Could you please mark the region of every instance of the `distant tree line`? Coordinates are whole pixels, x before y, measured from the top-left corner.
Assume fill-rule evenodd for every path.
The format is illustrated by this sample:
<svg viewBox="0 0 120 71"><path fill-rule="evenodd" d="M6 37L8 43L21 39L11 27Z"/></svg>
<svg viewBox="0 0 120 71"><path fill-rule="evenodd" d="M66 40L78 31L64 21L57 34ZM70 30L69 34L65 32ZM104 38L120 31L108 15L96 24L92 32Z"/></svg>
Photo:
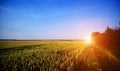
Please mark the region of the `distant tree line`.
<svg viewBox="0 0 120 71"><path fill-rule="evenodd" d="M106 32L101 33L97 32L93 32L92 34L92 38L95 44L99 45L112 50L117 50L120 54L120 23L119 21L119 26L114 26L116 27L111 28L108 26L105 31Z"/></svg>

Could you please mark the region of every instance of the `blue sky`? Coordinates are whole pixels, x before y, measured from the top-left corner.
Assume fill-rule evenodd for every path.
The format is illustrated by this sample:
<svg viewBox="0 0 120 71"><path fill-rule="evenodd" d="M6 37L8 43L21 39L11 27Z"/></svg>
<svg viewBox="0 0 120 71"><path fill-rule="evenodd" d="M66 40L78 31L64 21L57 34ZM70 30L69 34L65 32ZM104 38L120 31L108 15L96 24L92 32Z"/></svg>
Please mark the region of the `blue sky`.
<svg viewBox="0 0 120 71"><path fill-rule="evenodd" d="M105 30L106 26L110 26L111 27L117 25L120 20L120 1L118 0L0 0L0 39L83 39L87 37L94 31L98 31L102 32Z"/></svg>

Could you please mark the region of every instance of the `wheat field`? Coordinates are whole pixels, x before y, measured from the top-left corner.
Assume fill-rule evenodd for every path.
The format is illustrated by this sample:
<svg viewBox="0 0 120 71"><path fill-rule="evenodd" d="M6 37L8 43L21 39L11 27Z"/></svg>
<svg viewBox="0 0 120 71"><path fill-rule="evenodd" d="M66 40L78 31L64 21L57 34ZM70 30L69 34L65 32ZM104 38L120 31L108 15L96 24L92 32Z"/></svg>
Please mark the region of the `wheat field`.
<svg viewBox="0 0 120 71"><path fill-rule="evenodd" d="M118 71L120 68L119 69L120 64L118 59L108 51L105 50L96 46L93 47L93 45L86 45L85 41L62 41L64 40L59 41L55 40L51 41L49 40L45 40L47 41L0 41L0 71L109 71ZM110 66L107 66L108 65Z"/></svg>

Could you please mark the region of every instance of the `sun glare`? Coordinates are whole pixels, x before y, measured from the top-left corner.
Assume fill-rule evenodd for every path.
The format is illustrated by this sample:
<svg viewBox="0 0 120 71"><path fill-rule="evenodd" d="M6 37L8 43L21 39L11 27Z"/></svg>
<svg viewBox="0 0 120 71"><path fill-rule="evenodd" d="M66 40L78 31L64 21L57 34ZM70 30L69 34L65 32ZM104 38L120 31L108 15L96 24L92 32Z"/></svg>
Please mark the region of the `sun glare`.
<svg viewBox="0 0 120 71"><path fill-rule="evenodd" d="M85 40L87 44L90 44L92 41L91 37L86 37Z"/></svg>

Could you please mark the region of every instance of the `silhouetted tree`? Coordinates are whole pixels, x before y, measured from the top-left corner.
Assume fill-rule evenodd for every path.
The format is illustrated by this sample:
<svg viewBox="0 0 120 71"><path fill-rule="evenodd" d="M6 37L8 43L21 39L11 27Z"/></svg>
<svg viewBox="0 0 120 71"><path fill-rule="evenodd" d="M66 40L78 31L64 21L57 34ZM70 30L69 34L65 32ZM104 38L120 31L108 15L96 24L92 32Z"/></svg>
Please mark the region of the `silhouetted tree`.
<svg viewBox="0 0 120 71"><path fill-rule="evenodd" d="M100 33L98 32L93 32L92 34L92 38L93 40L97 40L97 39L100 35Z"/></svg>
<svg viewBox="0 0 120 71"><path fill-rule="evenodd" d="M106 33L111 33L113 31L108 25L107 28L105 32Z"/></svg>
<svg viewBox="0 0 120 71"><path fill-rule="evenodd" d="M109 49L115 52L119 52L116 54L120 54L120 23L119 21L119 26L113 28L107 27L104 33L94 32L92 33L92 37L94 41L97 45L104 46L104 47Z"/></svg>

